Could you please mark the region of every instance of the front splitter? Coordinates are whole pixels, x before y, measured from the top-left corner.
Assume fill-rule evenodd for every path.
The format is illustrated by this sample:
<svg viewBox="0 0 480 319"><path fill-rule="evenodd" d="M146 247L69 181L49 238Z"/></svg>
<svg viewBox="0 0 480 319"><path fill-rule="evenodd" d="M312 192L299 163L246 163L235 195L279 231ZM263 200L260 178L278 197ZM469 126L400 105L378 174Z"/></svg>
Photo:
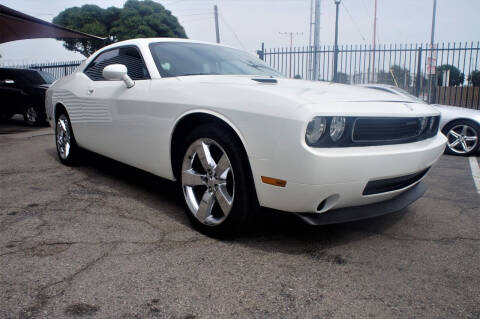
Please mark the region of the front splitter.
<svg viewBox="0 0 480 319"><path fill-rule="evenodd" d="M297 213L296 215L305 222L311 225L324 225L342 223L365 219L381 216L399 211L407 207L421 197L426 192L426 185L422 182L419 183L397 196L389 200L367 205L336 209L322 213L317 214L313 213Z"/></svg>

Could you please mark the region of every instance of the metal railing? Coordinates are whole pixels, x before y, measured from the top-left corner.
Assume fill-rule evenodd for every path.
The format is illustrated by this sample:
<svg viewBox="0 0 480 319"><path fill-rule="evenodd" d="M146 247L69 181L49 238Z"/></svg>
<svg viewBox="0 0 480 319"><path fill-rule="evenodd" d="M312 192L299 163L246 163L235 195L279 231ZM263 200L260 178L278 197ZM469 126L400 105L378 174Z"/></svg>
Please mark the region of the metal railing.
<svg viewBox="0 0 480 319"><path fill-rule="evenodd" d="M480 109L480 71L479 58L480 42L472 43L443 43L432 46L425 44L419 44L379 45L374 48L370 45L341 45L336 51L334 46L322 46L315 50L313 47L275 48L265 49L262 44L262 50L258 50L259 57L276 70L290 78L300 78L308 80L332 81L335 77L337 82L351 84L361 84L374 83L395 85L406 90L430 103L441 103L471 108ZM338 55L338 69L334 71L334 56ZM314 69L313 65L318 65L318 69Z"/></svg>
<svg viewBox="0 0 480 319"><path fill-rule="evenodd" d="M84 60L75 60L77 61L54 62L43 63L29 64L20 65L4 66L1 67L17 68L28 69L33 69L48 72L56 79L72 74L83 61Z"/></svg>

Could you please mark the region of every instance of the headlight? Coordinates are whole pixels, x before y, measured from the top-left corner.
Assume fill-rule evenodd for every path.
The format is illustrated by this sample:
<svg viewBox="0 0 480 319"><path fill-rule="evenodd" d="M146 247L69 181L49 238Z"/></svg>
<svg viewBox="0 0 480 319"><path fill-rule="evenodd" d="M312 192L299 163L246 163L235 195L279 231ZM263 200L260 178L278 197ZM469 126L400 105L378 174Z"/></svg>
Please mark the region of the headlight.
<svg viewBox="0 0 480 319"><path fill-rule="evenodd" d="M434 131L435 123L435 117L430 117L429 120L429 129L428 127L429 132L433 132Z"/></svg>
<svg viewBox="0 0 480 319"><path fill-rule="evenodd" d="M419 134L422 134L425 130L427 126L428 122L428 118L426 117L424 117L419 119L420 129Z"/></svg>
<svg viewBox="0 0 480 319"><path fill-rule="evenodd" d="M327 123L326 118L322 117L315 117L308 123L306 131L306 139L309 145L310 144L314 144L319 141L319 140L323 135L326 129Z"/></svg>
<svg viewBox="0 0 480 319"><path fill-rule="evenodd" d="M336 142L341 138L343 134L345 129L346 119L345 117L333 117L330 126L330 136L332 140L332 141Z"/></svg>

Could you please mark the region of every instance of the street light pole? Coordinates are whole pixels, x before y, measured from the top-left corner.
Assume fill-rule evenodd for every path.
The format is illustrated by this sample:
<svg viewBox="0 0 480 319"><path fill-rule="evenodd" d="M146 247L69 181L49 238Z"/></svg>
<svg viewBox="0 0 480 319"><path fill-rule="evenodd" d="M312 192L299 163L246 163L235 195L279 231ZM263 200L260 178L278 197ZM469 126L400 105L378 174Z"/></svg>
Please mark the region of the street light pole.
<svg viewBox="0 0 480 319"><path fill-rule="evenodd" d="M335 82L337 82L337 75L338 69L337 71L338 63L338 37L338 29L339 11L339 7L341 0L335 0L336 10L335 32L335 36L334 53L334 64L333 73L334 71L333 80Z"/></svg>
<svg viewBox="0 0 480 319"><path fill-rule="evenodd" d="M215 23L216 39L216 43L220 43L219 23L218 14L218 6L216 5L214 5L214 13Z"/></svg>

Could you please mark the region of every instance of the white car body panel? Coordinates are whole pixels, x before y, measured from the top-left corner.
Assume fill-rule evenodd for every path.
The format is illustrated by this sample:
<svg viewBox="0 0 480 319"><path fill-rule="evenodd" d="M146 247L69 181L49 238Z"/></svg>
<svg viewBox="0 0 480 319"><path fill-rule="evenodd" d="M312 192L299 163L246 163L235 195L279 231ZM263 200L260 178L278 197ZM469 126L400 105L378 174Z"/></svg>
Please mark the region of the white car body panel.
<svg viewBox="0 0 480 319"><path fill-rule="evenodd" d="M137 39L114 44L105 49L128 44L138 46L143 56L152 80L135 81L135 87L127 88L122 81L91 81L82 71L96 55L91 57L73 74L58 81L47 91L46 103L49 120L54 121L56 104L62 104L68 111L77 143L82 147L171 180L175 180L171 165L171 138L176 125L184 116L194 113L206 113L222 119L237 133L247 153L260 205L289 212L316 212L320 202L331 196L336 198L322 212L329 209L369 204L389 199L411 187L391 192L363 197L362 192L369 180L400 176L417 172L433 165L445 149L445 136L438 134L432 138L414 143L379 146L336 148L312 148L305 144L306 125L315 116L351 116L406 117L435 116L440 113L427 105L400 99L393 100L390 93L339 84L295 80L279 78L277 84L261 83L252 80L256 76L236 75L207 75L161 78L148 47L150 42L171 41L196 42L187 40L161 39ZM264 184L260 176L269 176L286 180L288 184L283 188Z"/></svg>

